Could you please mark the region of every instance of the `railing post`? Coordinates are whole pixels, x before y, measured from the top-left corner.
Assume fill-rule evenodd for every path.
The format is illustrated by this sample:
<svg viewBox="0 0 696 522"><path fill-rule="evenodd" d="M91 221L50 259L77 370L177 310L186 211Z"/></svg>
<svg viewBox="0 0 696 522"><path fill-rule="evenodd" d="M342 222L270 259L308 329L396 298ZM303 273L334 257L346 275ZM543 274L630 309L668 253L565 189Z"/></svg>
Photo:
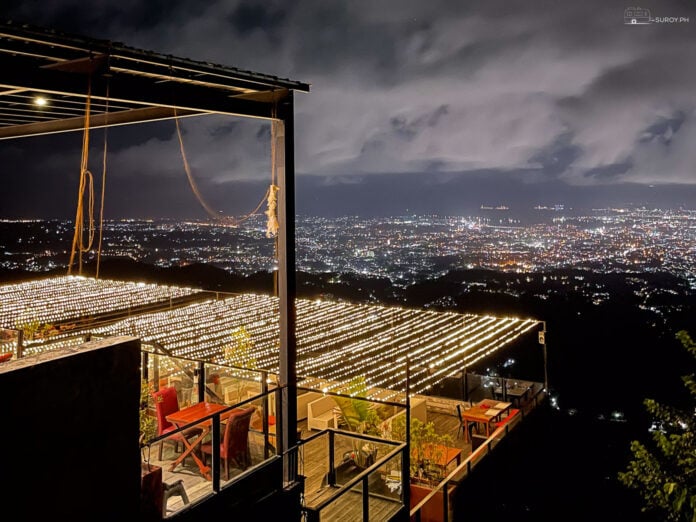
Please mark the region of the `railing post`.
<svg viewBox="0 0 696 522"><path fill-rule="evenodd" d="M205 363L202 361L200 361L197 366L194 370L194 384L197 388L198 402L203 402L205 399L205 383L206 379L205 374Z"/></svg>
<svg viewBox="0 0 696 522"><path fill-rule="evenodd" d="M363 521L369 521L369 487L368 482L369 474L363 478L362 483L363 481L362 501Z"/></svg>
<svg viewBox="0 0 696 522"><path fill-rule="evenodd" d="M283 421L284 413L282 406L282 400L280 388L277 387L274 394L276 417L276 436L275 438L276 442L277 454L281 455L284 454L285 448L285 438L283 435L283 430L285 425ZM288 466L292 466L292 462L288 462ZM295 467L297 464L295 461Z"/></svg>
<svg viewBox="0 0 696 522"><path fill-rule="evenodd" d="M403 502L409 512L410 510L410 464L408 456L410 450L408 444L402 451L402 467L401 476L402 490Z"/></svg>
<svg viewBox="0 0 696 522"><path fill-rule="evenodd" d="M23 357L23 351L24 347L23 344L24 336L24 332L22 329L18 329L17 332L17 351L16 356L17 354L17 359L19 359Z"/></svg>
<svg viewBox="0 0 696 522"><path fill-rule="evenodd" d="M307 516L306 521L309 522L319 522L320 516L319 518L319 513L313 510L307 510L306 512Z"/></svg>
<svg viewBox="0 0 696 522"><path fill-rule="evenodd" d="M159 391L160 374L159 367L159 362L160 356L154 354L153 361L153 369L154 391Z"/></svg>
<svg viewBox="0 0 696 522"><path fill-rule="evenodd" d="M212 428L211 437L212 451L210 456L212 469L211 468L212 478L212 483L213 491L218 492L220 489L220 444L221 436L220 415L216 414L212 420Z"/></svg>
<svg viewBox="0 0 696 522"><path fill-rule="evenodd" d="M448 494L448 483L447 481L444 485L443 492L443 518L445 522L449 522L449 517Z"/></svg>
<svg viewBox="0 0 696 522"><path fill-rule="evenodd" d="M266 381L267 377L267 373L264 371L261 372L261 391L263 395L261 406L262 424L262 428L264 435L264 454L265 458L269 458L268 437L269 428L268 417L268 400L269 398L267 394L268 386ZM277 420L276 421L276 440L280 439L279 438Z"/></svg>
<svg viewBox="0 0 696 522"><path fill-rule="evenodd" d="M336 474L334 464L334 432L329 429L329 470L327 480L328 486L335 486L336 482Z"/></svg>
<svg viewBox="0 0 696 522"><path fill-rule="evenodd" d="M468 386L468 374L466 366L463 371L464 371L464 400L468 402L469 401Z"/></svg>
<svg viewBox="0 0 696 522"><path fill-rule="evenodd" d="M149 357L149 352L141 350L141 379L146 382L148 381L149 371L148 365Z"/></svg>
<svg viewBox="0 0 696 522"><path fill-rule="evenodd" d="M402 489L404 498L404 502L408 510L410 511L410 458L411 446L410 442L411 438L410 403L410 361L408 357L406 359L406 413L405 411L406 433L406 447L404 453L402 469Z"/></svg>

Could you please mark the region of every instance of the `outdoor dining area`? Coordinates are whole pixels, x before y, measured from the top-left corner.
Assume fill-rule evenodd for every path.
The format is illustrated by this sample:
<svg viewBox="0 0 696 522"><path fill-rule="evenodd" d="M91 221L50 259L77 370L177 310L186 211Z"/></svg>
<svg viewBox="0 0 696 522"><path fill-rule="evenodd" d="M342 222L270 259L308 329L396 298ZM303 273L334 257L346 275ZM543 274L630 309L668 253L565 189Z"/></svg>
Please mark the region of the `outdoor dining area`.
<svg viewBox="0 0 696 522"><path fill-rule="evenodd" d="M141 445L143 460L143 481L154 480L158 483L153 489L156 493L151 500L150 510L166 517L233 481L238 476L278 454L275 429L275 409L277 388L270 377L264 372L222 366L158 354L145 350L143 354L141 402Z"/></svg>
<svg viewBox="0 0 696 522"><path fill-rule="evenodd" d="M297 396L297 421L300 473L304 478L305 510L318 520L346 510L360 510L362 503L350 498L370 493L370 513L394 513L404 505L403 487L411 488L411 508L450 475L449 487L459 484L486 454L476 450L487 443L492 447L534 407L542 389L541 383L531 383L528 397L518 404L490 398L470 401L423 395L406 396L389 389L368 389L358 380L353 381L352 395L323 392L302 385L327 386L326 380L309 378L300 383ZM143 354L143 383L146 401L141 420L142 429L148 432L143 441L143 480L159 480L162 496L153 503L165 518L249 473L280 453L278 429L279 388L274 374L158 354L147 350ZM409 470L405 468L407 410L410 423ZM480 391L490 395L490 387Z"/></svg>

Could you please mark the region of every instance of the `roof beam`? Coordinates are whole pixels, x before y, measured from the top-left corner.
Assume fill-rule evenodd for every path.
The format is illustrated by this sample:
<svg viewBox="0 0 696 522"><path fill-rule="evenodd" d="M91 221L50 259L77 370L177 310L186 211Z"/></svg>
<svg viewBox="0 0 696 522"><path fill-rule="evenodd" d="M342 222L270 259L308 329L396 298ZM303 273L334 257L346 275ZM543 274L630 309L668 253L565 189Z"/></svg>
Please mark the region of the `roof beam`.
<svg viewBox="0 0 696 522"><path fill-rule="evenodd" d="M89 128L95 128L144 122L149 122L178 117L206 114L205 112L201 112L186 110L176 110L164 107L151 107L145 108L91 115L89 122ZM85 128L85 117L75 117L64 119L10 126L0 129L0 140L81 130Z"/></svg>
<svg viewBox="0 0 696 522"><path fill-rule="evenodd" d="M196 111L264 118L272 118L272 104L241 97L231 96L229 91L213 89L191 84L176 84L172 82L154 83L146 78L136 77L115 73L112 77L93 77L91 87L92 97L107 99L103 93L109 92L108 99L118 102L150 106L168 107ZM0 89L26 89L30 91L61 95L72 95L86 98L88 83L86 76L54 69L38 68L17 57L0 56ZM282 96L287 94L286 89L276 89Z"/></svg>

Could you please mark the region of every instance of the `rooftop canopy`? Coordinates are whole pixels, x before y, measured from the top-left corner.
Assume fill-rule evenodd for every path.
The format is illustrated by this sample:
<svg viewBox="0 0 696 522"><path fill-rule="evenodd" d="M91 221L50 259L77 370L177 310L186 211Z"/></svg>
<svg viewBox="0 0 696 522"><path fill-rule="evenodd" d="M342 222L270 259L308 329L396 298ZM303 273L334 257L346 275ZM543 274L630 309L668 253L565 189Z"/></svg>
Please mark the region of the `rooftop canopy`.
<svg viewBox="0 0 696 522"><path fill-rule="evenodd" d="M88 108L90 128L157 120L181 116L211 113L267 118L272 117L275 103L290 91L309 91L309 84L249 71L132 48L113 41L93 39L10 22L0 23L0 139L12 138L83 129Z"/></svg>
<svg viewBox="0 0 696 522"><path fill-rule="evenodd" d="M305 380L306 386L337 393L346 392L354 378L364 378L368 389L406 392L407 361L410 368L410 393L423 393L445 379L488 358L540 324L538 320L455 313L330 301L297 299L297 375ZM245 367L252 360L255 368L279 373L279 299L267 295L243 294L220 298L221 294L197 293L197 298L206 300L163 311L132 315L111 324L89 329L95 335L137 335L146 343L163 348L172 355ZM158 295L155 285L138 285L81 278L93 310L126 310L139 291L147 299ZM25 314L31 314L31 302L45 306L49 303L57 310L64 310L83 293L79 286L72 284L76 278L50 278L35 287L36 299L26 299L27 307ZM36 353L57 345L79 343L80 338L74 330L49 336L50 344L28 342L24 353ZM248 342L248 348L241 352L234 349L242 334ZM162 296L187 290L162 287ZM10 288L21 285L5 285L0 295L11 295ZM93 291L102 285L105 292ZM120 284L124 291L115 291Z"/></svg>
<svg viewBox="0 0 696 522"><path fill-rule="evenodd" d="M39 326L59 327L64 326L75 327L77 323L87 321L104 321L108 318L156 307L160 308L189 298L202 291L191 288L90 278L79 276L60 276L50 278L38 279L12 284L0 285L0 328L11 329L21 329L33 323Z"/></svg>

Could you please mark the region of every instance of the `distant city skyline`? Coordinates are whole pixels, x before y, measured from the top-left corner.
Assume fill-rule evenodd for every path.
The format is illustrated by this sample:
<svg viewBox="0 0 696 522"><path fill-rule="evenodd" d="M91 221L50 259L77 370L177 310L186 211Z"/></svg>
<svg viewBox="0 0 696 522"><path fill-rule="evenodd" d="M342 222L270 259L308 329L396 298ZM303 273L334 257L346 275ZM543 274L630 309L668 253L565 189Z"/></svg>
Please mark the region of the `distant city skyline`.
<svg viewBox="0 0 696 522"><path fill-rule="evenodd" d="M518 208L558 204L585 208L628 205L670 208L694 206L696 187L696 9L676 0L640 3L654 15L656 23L625 24L626 2L487 1L481 2L432 1L328 2L317 0L254 3L242 0L218 0L194 6L184 0L92 4L87 11L80 1L9 0L3 9L5 18L160 52L310 82L311 93L296 95L297 213L316 215L391 215L409 213L468 214L482 204ZM173 121L109 129L105 216L196 218L205 215L187 185ZM182 124L189 163L206 200L224 215L243 215L257 206L270 180L269 124L215 116L183 119ZM66 217L74 216L82 134L74 133L0 142L0 171L4 183L0 217ZM91 136L90 170L100 180L103 133L96 129Z"/></svg>
<svg viewBox="0 0 696 522"><path fill-rule="evenodd" d="M576 269L603 274L615 272L636 273L668 273L685 281L692 289L696 289L696 261L690 253L696 250L696 211L671 211L608 209L582 214L569 213L564 210L538 209L535 220L527 222L514 218L509 210L481 209L476 216L406 216L386 218L343 217L339 218L299 217L297 224L296 253L298 270L311 273L359 274L363 276L389 278L393 284L408 285L422 279L436 278L451 271L477 269L530 274L562 269ZM275 264L273 240L265 236L265 216L255 216L236 228L208 221L146 220L109 220L104 223L102 258L126 258L162 268L207 264L244 276L274 270ZM72 228L69 220L0 220L0 247L4 254L0 261L0 269L42 272L67 267ZM84 257L85 261L95 260L93 251Z"/></svg>

